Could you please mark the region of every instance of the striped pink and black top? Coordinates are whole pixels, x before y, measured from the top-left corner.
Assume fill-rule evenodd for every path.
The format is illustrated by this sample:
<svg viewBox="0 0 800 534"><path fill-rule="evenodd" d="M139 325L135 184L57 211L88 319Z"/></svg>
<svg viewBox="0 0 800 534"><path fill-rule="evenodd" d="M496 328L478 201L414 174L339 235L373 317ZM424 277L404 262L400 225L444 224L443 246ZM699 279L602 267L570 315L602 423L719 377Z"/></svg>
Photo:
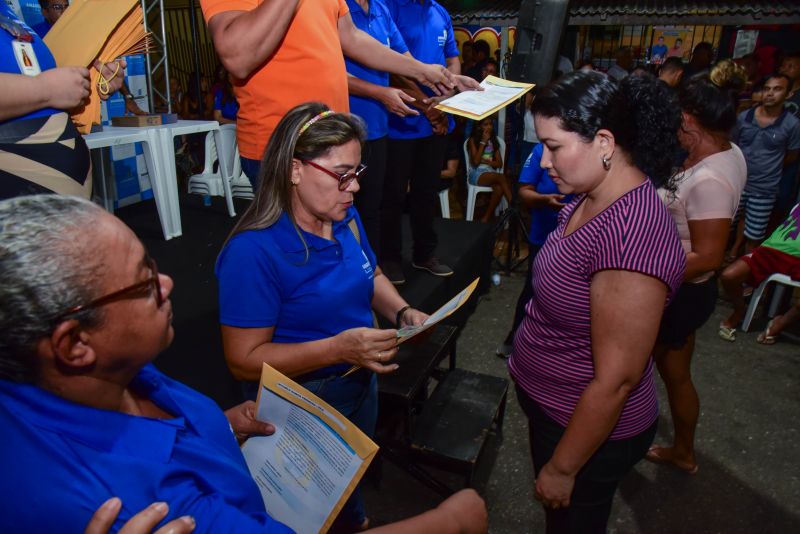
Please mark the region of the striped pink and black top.
<svg viewBox="0 0 800 534"><path fill-rule="evenodd" d="M672 297L682 281L685 264L685 255L673 220L650 180L646 180L567 237L564 232L570 217L584 197L579 197L560 211L558 225L535 258L532 275L534 295L526 307L526 315L516 334L513 353L509 361L510 373L519 386L551 418L566 427L581 395L594 376L590 323L590 287L593 275L601 270L622 270L638 272L658 278L668 286L668 300ZM613 440L631 437L647 429L659 414L653 378L653 363L651 358L638 385L629 395L620 417L608 438Z"/></svg>

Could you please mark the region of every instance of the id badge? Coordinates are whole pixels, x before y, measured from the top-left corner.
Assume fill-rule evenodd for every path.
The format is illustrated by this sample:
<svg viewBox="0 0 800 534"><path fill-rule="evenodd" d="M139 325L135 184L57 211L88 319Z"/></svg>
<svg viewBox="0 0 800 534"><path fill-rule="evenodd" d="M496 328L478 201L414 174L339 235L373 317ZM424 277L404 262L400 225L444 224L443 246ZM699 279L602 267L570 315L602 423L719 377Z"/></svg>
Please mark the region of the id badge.
<svg viewBox="0 0 800 534"><path fill-rule="evenodd" d="M12 46L17 63L21 73L28 76L35 76L41 73L41 70L32 43L16 39L12 41Z"/></svg>

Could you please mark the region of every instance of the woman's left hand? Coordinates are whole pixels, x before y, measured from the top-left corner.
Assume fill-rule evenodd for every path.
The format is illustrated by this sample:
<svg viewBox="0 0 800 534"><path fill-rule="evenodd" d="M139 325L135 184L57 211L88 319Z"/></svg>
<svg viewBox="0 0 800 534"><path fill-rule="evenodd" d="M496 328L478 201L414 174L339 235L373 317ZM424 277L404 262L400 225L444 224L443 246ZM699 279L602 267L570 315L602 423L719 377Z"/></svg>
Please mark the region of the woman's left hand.
<svg viewBox="0 0 800 534"><path fill-rule="evenodd" d="M98 90L99 97L103 100L108 99L114 92L118 91L124 82L124 70L127 64L124 58L107 63L103 63L98 60L94 61L94 68L98 70L103 78L105 78L106 82L98 82L98 89L102 86L102 90Z"/></svg>
<svg viewBox="0 0 800 534"><path fill-rule="evenodd" d="M413 326L421 325L423 323L429 318L428 314L414 308L408 308L402 315L400 322L400 327Z"/></svg>
<svg viewBox="0 0 800 534"><path fill-rule="evenodd" d="M575 483L575 477L572 475L560 473L549 461L541 470L536 480L535 489L535 496L545 507L555 509L565 508L569 506L571 494Z"/></svg>
<svg viewBox="0 0 800 534"><path fill-rule="evenodd" d="M272 424L263 422L256 419L256 403L253 401L247 401L223 412L227 418L237 440L241 444L252 435L270 435L274 433L275 429Z"/></svg>

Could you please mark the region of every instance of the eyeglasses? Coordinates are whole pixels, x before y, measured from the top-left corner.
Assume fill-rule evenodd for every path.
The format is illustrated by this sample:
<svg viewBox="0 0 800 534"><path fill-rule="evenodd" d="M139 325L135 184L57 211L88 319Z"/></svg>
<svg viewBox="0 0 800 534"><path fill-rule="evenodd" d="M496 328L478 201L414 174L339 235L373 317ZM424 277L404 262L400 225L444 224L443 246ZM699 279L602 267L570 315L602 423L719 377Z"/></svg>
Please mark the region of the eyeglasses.
<svg viewBox="0 0 800 534"><path fill-rule="evenodd" d="M64 12L62 11L66 10L69 6L68 2L64 4L48 4L46 9L51 9L49 10Z"/></svg>
<svg viewBox="0 0 800 534"><path fill-rule="evenodd" d="M355 171L351 171L341 174L335 172L327 169L309 160L301 160L303 164L307 164L324 173L338 180L338 189L344 192L353 181L359 179L366 169L368 167L364 164L359 164Z"/></svg>
<svg viewBox="0 0 800 534"><path fill-rule="evenodd" d="M157 306L160 308L164 302L161 289L159 274L155 260L148 257L145 260L145 264L151 271L151 276L145 280L96 299L88 303L71 308L57 317L60 319L90 309L99 307L116 301L135 298L142 296L148 296L154 292Z"/></svg>

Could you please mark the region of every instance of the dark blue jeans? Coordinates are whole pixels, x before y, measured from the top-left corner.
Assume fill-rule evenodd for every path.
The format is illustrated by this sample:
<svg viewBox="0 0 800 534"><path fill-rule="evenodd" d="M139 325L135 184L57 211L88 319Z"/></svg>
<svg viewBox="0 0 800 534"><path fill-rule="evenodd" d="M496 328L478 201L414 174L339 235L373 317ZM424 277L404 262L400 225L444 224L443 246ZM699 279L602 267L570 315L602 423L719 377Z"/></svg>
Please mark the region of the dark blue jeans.
<svg viewBox="0 0 800 534"><path fill-rule="evenodd" d="M657 426L657 420L648 429L633 437L621 440L607 441L599 448L578 473L568 508L555 510L546 507L546 533L595 534L605 534L614 495L621 479L644 457L654 438ZM531 398L517 386L516 390L519 403L529 422L529 437L534 469L536 477L544 465L550 460L566 429L545 414Z"/></svg>
<svg viewBox="0 0 800 534"><path fill-rule="evenodd" d="M369 437L374 436L378 406L377 380L375 374L362 369L347 377L331 376L319 379L300 382L302 386L321 398L361 429ZM346 531L354 531L366 518L363 499L360 492L360 487L356 487L340 513L334 525ZM255 400L258 390L258 382L247 382L242 384L245 398Z"/></svg>
<svg viewBox="0 0 800 534"><path fill-rule="evenodd" d="M253 188L254 194L257 190L257 185L258 183L260 166L261 162L258 160L251 159L240 156L241 166L242 164L242 170L248 178Z"/></svg>

